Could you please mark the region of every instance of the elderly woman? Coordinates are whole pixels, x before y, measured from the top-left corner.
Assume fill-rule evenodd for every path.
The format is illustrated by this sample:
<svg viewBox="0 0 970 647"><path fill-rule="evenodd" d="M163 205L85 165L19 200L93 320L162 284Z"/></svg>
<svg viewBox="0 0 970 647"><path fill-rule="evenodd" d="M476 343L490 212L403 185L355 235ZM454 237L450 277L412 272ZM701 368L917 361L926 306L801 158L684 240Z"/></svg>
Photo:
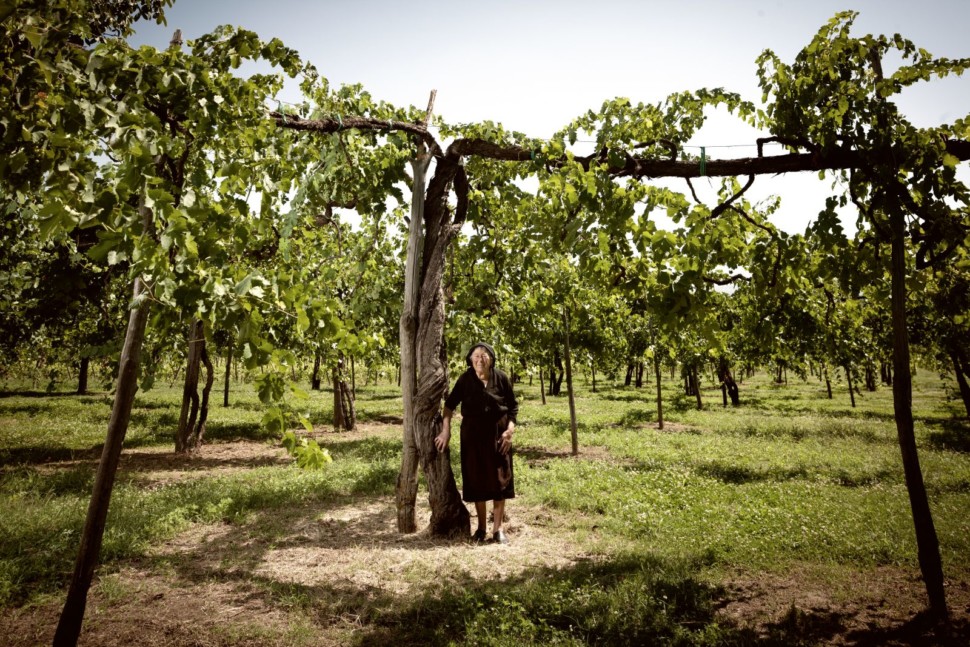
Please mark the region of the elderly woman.
<svg viewBox="0 0 970 647"><path fill-rule="evenodd" d="M495 351L490 345L481 342L472 346L465 358L469 367L457 380L445 402L443 413L443 429L434 441L439 453L447 448L451 435L451 418L457 407L461 404L460 450L463 487L462 500L475 503L479 527L471 538L481 543L486 541L486 507L488 501L493 501L492 541L502 544L508 543L503 527L505 500L515 497L512 469L511 445L518 408L511 381L505 373L495 368Z"/></svg>

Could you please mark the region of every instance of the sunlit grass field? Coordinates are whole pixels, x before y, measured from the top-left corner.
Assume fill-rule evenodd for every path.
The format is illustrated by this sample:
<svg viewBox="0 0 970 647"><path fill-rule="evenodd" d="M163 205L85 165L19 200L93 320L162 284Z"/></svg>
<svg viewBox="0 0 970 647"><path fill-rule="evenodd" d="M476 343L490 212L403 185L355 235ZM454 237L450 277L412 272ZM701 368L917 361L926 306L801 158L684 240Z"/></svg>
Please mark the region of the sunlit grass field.
<svg viewBox="0 0 970 647"><path fill-rule="evenodd" d="M604 561L540 582L527 580L502 587L503 623L496 624L486 602L496 589L437 592L420 607L404 604L367 619L379 630L428 644L483 643L633 644L655 639L672 644L729 644L749 642L752 636L714 621L711 583L729 572L783 572L790 568L859 571L885 566L917 570L916 550L888 386L856 395L856 408L840 383L831 400L817 378L780 385L761 373L741 384L741 407L722 406L720 390L705 389L703 411L681 393L679 380L664 384L664 430L657 430L653 383L637 389L599 381L596 394L582 378L576 380L579 456L572 457L567 397L541 399L537 383L519 383L520 419L516 435L516 506L546 509L563 531ZM0 607L15 608L59 595L69 578L93 478L92 460L50 470L51 462L97 458L111 405L110 395L2 394L0 410ZM115 490L102 557L105 568L140 555L194 524L221 522L245 527L254 514L303 504L392 495L399 465L400 436L386 433L329 447L335 461L322 471L305 471L290 465L268 466L149 487L135 477L121 478ZM967 578L970 570L970 433L959 402L948 400L939 375L920 369L915 378L914 409L921 462L947 574ZM125 447L172 447L181 390L164 386L138 395ZM262 410L250 386L235 383L228 409L214 393L206 437L214 443L242 440L277 443L260 428ZM402 405L396 385L358 386L359 420L397 427ZM331 423L332 395L324 390L302 404L317 426ZM421 629L408 619L416 612L441 621L439 629Z"/></svg>

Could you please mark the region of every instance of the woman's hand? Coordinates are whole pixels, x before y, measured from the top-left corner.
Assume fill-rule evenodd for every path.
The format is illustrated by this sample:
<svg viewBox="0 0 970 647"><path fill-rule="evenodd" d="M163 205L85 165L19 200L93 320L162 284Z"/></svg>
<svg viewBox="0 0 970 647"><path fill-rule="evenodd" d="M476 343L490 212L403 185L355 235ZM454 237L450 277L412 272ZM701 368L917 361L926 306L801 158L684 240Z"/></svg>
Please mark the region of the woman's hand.
<svg viewBox="0 0 970 647"><path fill-rule="evenodd" d="M510 424L509 428L501 435L500 439L499 450L502 455L507 455L511 449L514 426Z"/></svg>
<svg viewBox="0 0 970 647"><path fill-rule="evenodd" d="M450 439L451 434L450 429L444 429L441 433L434 438L434 443L439 453L444 451L448 446Z"/></svg>
<svg viewBox="0 0 970 647"><path fill-rule="evenodd" d="M442 412L442 430L434 439L435 446L439 453L443 452L448 446L451 434L451 419L454 412L445 406Z"/></svg>

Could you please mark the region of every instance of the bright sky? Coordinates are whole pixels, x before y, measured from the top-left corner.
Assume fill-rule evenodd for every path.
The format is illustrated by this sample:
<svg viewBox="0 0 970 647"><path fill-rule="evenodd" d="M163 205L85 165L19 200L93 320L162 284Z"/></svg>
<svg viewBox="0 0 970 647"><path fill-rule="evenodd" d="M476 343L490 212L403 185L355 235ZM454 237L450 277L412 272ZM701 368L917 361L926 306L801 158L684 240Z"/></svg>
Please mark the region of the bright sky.
<svg viewBox="0 0 970 647"><path fill-rule="evenodd" d="M410 2L383 0L234 0L178 0L167 13L168 26L141 25L131 43L165 47L176 27L190 40L226 23L251 29L264 38L278 37L312 63L334 85L360 82L375 97L396 105L425 107L430 89L437 89L435 112L451 124L489 120L534 137L547 137L579 115L613 97L624 96L635 102L654 103L677 91L719 86L760 102L755 60L764 49L771 49L788 63L837 10L858 10L854 33L901 34L937 57L970 58L966 32L970 22L970 3L965 0L719 0L490 0L429 0ZM759 178L750 192L755 199L777 193L784 201L775 223L788 231L801 231L823 206L830 185L813 174L795 174L774 178ZM937 81L907 91L897 103L917 126L939 125L970 113L970 77ZM711 158L753 156L756 132L725 119L715 119L690 144L705 146ZM716 182L701 197L713 199ZM855 216L846 214L847 225Z"/></svg>

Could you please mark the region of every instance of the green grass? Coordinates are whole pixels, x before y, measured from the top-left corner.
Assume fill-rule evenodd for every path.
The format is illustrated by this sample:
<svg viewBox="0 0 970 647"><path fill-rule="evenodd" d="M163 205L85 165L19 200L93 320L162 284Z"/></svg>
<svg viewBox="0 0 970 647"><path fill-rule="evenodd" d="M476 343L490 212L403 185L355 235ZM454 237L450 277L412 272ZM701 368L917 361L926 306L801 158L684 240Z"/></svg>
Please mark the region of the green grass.
<svg viewBox="0 0 970 647"><path fill-rule="evenodd" d="M611 460L579 461L561 460L533 461L518 471L522 489L547 505L584 520L593 515L599 528L631 541L653 554L690 559L709 554L717 565L780 569L802 561L870 566L884 564L915 566L915 544L888 388L858 396L855 410L844 393L828 401L823 386L799 381L781 388L762 377L742 386L742 407L722 407L719 391L705 391L705 409L697 412L695 403L669 389L665 392L665 421L672 432L645 425L657 419L651 389L642 389L643 401L631 396L638 391L622 387L578 398L580 446L605 448ZM970 562L970 456L941 446L931 438L949 428L970 436L970 424L953 422L959 410L944 401L937 378L923 372L914 397L921 460L945 563L965 570ZM553 446L562 451L570 447L563 398L555 399L518 435L524 456Z"/></svg>
<svg viewBox="0 0 970 647"><path fill-rule="evenodd" d="M720 391L705 390L703 411L672 382L665 384L665 430L657 431L653 384L640 390L601 383L597 394L577 382L580 457L572 458L567 398L558 396L542 406L537 385L519 385L522 398L517 435L517 488L522 503L552 511L560 528L601 558L569 569L538 569L502 582L430 586L425 597L368 600L362 619L368 630L353 640L407 644L793 644L805 639L804 622L793 616L791 627L766 637L716 620L718 573L783 571L795 565L830 572L833 567L861 570L890 565L917 570L916 549L888 388L858 396L853 409L843 388L829 401L822 384L797 380L781 387L760 376L741 384L742 407L721 407ZM20 604L63 589L71 571L111 403L107 394L84 396L8 395L0 401L0 608ZM334 462L321 472L276 465L150 487L135 479L119 480L114 496L101 560L108 565L141 555L193 524L220 522L254 530L256 520L301 510L299 506L392 495L399 465L400 440L377 435L330 444ZM966 577L970 568L970 429L955 403L945 401L939 378L921 370L913 399L920 456L947 573ZM126 443L128 447L171 447L179 403L179 390L162 388L138 395ZM261 407L248 386L234 389L231 408L211 407L207 436L213 442L240 440L275 442L260 429ZM358 388L360 420L396 424L402 411L396 386ZM268 594L286 609L301 598L294 627L313 623L315 593L295 586L283 591L266 584ZM303 404L316 424L330 424L332 395L322 391ZM88 460L55 470L46 463L74 459Z"/></svg>

